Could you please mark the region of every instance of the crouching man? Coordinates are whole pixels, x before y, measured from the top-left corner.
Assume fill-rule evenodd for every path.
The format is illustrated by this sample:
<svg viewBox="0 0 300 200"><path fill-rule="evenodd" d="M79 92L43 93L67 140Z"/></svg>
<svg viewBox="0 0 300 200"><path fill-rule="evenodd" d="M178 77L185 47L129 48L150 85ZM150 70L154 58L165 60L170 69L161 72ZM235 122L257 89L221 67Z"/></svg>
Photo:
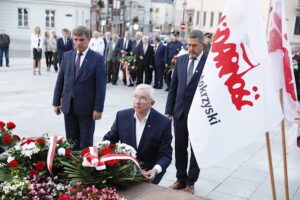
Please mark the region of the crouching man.
<svg viewBox="0 0 300 200"><path fill-rule="evenodd" d="M143 163L142 167L145 171L144 174L147 180L155 184L159 183L165 173L167 168L171 162L172 158L172 150L171 143L172 139L171 130L171 120L152 108L155 102L153 97L154 89L150 86L145 84L141 84L136 87L133 96L133 108L128 109L117 112L116 118L109 132L104 136L103 140L108 140L114 143L120 142L128 144L137 150L137 159Z"/></svg>

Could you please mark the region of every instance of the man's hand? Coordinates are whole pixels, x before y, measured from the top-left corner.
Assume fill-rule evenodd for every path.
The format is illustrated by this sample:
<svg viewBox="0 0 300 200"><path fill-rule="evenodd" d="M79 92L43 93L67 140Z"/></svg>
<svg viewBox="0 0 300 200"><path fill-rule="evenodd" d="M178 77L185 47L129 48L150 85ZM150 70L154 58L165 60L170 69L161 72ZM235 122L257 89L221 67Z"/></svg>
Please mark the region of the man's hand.
<svg viewBox="0 0 300 200"><path fill-rule="evenodd" d="M149 68L152 69L153 69L153 65L149 65Z"/></svg>
<svg viewBox="0 0 300 200"><path fill-rule="evenodd" d="M141 59L139 60L143 60L143 56L138 57Z"/></svg>
<svg viewBox="0 0 300 200"><path fill-rule="evenodd" d="M170 118L168 119L172 120L173 116L170 114L165 114L167 118Z"/></svg>
<svg viewBox="0 0 300 200"><path fill-rule="evenodd" d="M61 106L54 106L53 109L54 107L54 111L56 115L59 115L61 112Z"/></svg>
<svg viewBox="0 0 300 200"><path fill-rule="evenodd" d="M168 64L165 64L165 67L168 67Z"/></svg>
<svg viewBox="0 0 300 200"><path fill-rule="evenodd" d="M152 182L154 179L157 173L157 169L154 168L148 171L143 172L143 174L145 177L147 181Z"/></svg>
<svg viewBox="0 0 300 200"><path fill-rule="evenodd" d="M100 120L102 116L102 113L97 111L93 111L93 120Z"/></svg>

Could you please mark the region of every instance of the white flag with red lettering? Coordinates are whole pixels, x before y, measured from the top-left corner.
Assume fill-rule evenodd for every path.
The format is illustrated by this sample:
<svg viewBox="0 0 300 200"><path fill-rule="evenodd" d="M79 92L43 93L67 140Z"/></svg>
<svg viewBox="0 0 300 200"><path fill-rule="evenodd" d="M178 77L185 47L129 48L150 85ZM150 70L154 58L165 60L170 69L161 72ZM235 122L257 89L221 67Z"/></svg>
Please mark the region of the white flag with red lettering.
<svg viewBox="0 0 300 200"><path fill-rule="evenodd" d="M273 81L271 70L268 64L268 53L267 44L259 0L227 0L217 31L212 42L212 46L196 91L188 118L188 127L192 146L199 166L204 167L224 158L240 148L253 142L263 135L274 126L278 124L282 118L282 113L277 92Z"/></svg>
<svg viewBox="0 0 300 200"><path fill-rule="evenodd" d="M271 25L269 29L269 58L270 64L275 74L276 85L279 89L283 88L283 109L285 118L293 122L295 117L297 116L297 106L298 106L294 75L293 72L292 63L291 48L288 39L285 16L284 0L273 0L272 5L273 10L270 16L271 21Z"/></svg>

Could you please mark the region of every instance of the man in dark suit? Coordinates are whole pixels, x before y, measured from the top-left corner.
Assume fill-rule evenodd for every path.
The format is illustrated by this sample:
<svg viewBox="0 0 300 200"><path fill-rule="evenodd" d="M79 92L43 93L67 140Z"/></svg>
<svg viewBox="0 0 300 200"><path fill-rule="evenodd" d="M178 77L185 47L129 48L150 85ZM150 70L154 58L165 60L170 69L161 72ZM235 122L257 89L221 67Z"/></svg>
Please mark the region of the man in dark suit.
<svg viewBox="0 0 300 200"><path fill-rule="evenodd" d="M197 181L200 171L191 146L191 155L188 173L187 171L188 161L188 150L187 152L189 134L187 126L187 118L196 89L206 61L206 57L203 53L203 33L198 30L193 30L190 34L188 40L188 50L189 54L178 57L177 60L168 94L165 113L170 118L174 118L175 148L175 164L177 171L176 175L177 181L169 187L176 189L183 189L187 192L194 193L194 183Z"/></svg>
<svg viewBox="0 0 300 200"><path fill-rule="evenodd" d="M130 55L132 50L132 41L130 39L130 34L127 30L124 35L124 38L119 39L116 47L118 52L120 56ZM122 67L123 79L124 86L125 85L127 85L127 70Z"/></svg>
<svg viewBox="0 0 300 200"><path fill-rule="evenodd" d="M62 37L57 40L57 53L59 66L61 66L63 55L66 52L73 50L73 42L71 38L69 36L69 30L67 29L62 29Z"/></svg>
<svg viewBox="0 0 300 200"><path fill-rule="evenodd" d="M116 49L116 45L118 40L118 36L115 34L113 34L112 39L107 45L105 52L105 60L107 68L107 81L108 83L111 81L113 85L116 85L118 73L118 71L117 71L120 64L119 60L120 60L119 54L117 53Z"/></svg>
<svg viewBox="0 0 300 200"><path fill-rule="evenodd" d="M132 54L135 58L138 50L138 48L142 43L142 38L143 34L142 33L138 31L135 35L135 39L132 43ZM137 71L131 71L133 72L129 72L129 73L131 77L130 83L129 86L134 86L135 82L136 84L137 75ZM137 62L134 64L137 65Z"/></svg>
<svg viewBox="0 0 300 200"><path fill-rule="evenodd" d="M137 84L139 84L143 83L144 71L145 73L145 84L151 84L153 75L154 57L154 52L153 47L149 45L147 36L143 36L142 39L142 44L139 45L137 51L136 55L137 61L138 70L137 77Z"/></svg>
<svg viewBox="0 0 300 200"><path fill-rule="evenodd" d="M162 89L163 85L163 75L165 68L164 63L165 47L161 41L160 40L159 36L155 36L154 39L154 77L154 88L158 89Z"/></svg>
<svg viewBox="0 0 300 200"><path fill-rule="evenodd" d="M66 138L75 142L74 150L80 150L93 145L93 138L95 127L95 120L101 119L104 105L106 86L106 77L104 61L102 56L89 49L88 46L90 38L90 30L83 26L78 26L73 31L75 50L67 52L63 55L63 59L61 67L59 71L55 88L53 101L54 111L58 116L63 111L65 122Z"/></svg>
<svg viewBox="0 0 300 200"><path fill-rule="evenodd" d="M128 144L137 150L137 159L143 163L142 167L145 171L144 174L148 180L155 184L158 184L165 173L167 168L171 162L172 156L172 149L171 144L172 140L171 127L171 120L161 114L151 107L155 102L153 98L154 89L150 86L145 84L139 84L134 92L133 103L133 109L128 109L120 111L116 114L116 119L110 131L104 136L103 140L108 140L114 143L120 142Z"/></svg>

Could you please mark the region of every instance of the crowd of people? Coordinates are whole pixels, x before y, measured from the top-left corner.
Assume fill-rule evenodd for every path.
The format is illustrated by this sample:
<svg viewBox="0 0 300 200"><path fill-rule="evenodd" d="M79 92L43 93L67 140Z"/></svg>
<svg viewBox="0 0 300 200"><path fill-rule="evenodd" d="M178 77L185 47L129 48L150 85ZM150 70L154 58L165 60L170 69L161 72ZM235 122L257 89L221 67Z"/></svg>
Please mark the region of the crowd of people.
<svg viewBox="0 0 300 200"><path fill-rule="evenodd" d="M137 150L137 157L142 163L145 178L155 184L159 183L171 162L173 149L171 145L172 141L171 122L174 121L175 156L176 176L177 180L169 187L176 190L183 189L186 192L194 194L194 185L198 178L200 171L191 146L189 142L189 135L187 125L187 119L194 94L206 61L209 46L205 44L205 37L211 37L211 35L205 35L199 30L192 30L187 41L187 54L178 57L176 63L171 63L172 59L181 49L183 45L178 39L179 34L176 30L172 34L172 40L166 45L160 40L159 35L154 35L150 38L140 32L135 33L135 40L131 41L129 32L124 32L124 37L120 38L115 34L106 33L103 39L98 32L94 32L92 39L88 28L80 26L73 29L72 50L63 53L62 58L58 52L58 58L60 67L54 92L53 102L54 112L58 115L63 113L67 138L72 140L75 144L74 150L80 150L93 145L93 138L95 127L95 121L101 119L103 110L107 84L111 82L113 85L117 85L119 71L122 71L122 83L131 87L136 85L133 95L133 107L118 112L114 123L103 139L113 143L120 142L130 145ZM163 88L163 76L169 81L167 86L168 94L165 113L160 113L152 107L155 102L154 88L159 89ZM129 70L121 64L120 60L126 56L130 56L137 70ZM60 44L66 46L70 43L68 36L57 39L57 51L59 52ZM191 155L188 157L188 145L191 149ZM164 73L166 68L169 68L168 73ZM154 86L152 84L154 73ZM175 65L173 69L168 67Z"/></svg>

